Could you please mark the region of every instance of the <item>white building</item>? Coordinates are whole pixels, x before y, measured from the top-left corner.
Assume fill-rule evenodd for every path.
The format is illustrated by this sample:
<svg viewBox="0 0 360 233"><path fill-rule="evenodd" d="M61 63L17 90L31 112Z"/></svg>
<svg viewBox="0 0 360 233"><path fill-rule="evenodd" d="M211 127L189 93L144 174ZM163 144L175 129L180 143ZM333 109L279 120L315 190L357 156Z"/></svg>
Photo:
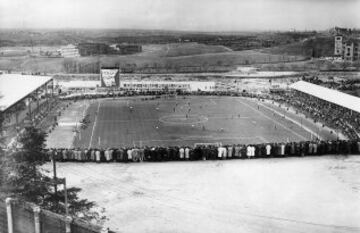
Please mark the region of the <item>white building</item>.
<svg viewBox="0 0 360 233"><path fill-rule="evenodd" d="M80 54L78 49L75 45L69 44L69 45L61 47L59 51L61 56L64 57L80 57Z"/></svg>
<svg viewBox="0 0 360 233"><path fill-rule="evenodd" d="M171 91L175 91L179 90L189 92L197 91L201 91L210 92L215 91L215 82L188 81L138 81L126 80L124 81L120 81L120 88L125 89L123 90L140 91L162 91L166 90Z"/></svg>

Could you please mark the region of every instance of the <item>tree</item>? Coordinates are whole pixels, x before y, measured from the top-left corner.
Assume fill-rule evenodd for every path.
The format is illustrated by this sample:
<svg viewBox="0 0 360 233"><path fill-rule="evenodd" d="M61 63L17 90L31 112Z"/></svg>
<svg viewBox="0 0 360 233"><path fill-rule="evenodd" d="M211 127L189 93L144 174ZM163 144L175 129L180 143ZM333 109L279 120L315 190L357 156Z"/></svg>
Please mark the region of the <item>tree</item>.
<svg viewBox="0 0 360 233"><path fill-rule="evenodd" d="M48 162L47 154L43 152L45 147L46 133L34 127L27 127L22 135L18 139L21 149L8 152L3 157L0 164L0 169L2 173L0 184L0 188L8 196L15 197L25 201L33 202L41 207L61 214L65 214L64 195L64 190L59 190L56 194L54 191L54 185L51 178L46 175L46 171L41 166ZM95 206L95 202L91 202L86 199L79 199L78 194L82 189L73 187L67 190L68 194L69 214L73 216L80 217L87 220L93 220L100 221L105 219L100 214L91 210Z"/></svg>
<svg viewBox="0 0 360 233"><path fill-rule="evenodd" d="M3 149L4 143L3 130L2 126L4 119L3 114L4 113L0 111L0 165L2 160L3 162L4 154L5 154ZM1 168L0 166L0 192L1 190L1 184L4 176L4 172ZM1 99L1 95L0 97Z"/></svg>
<svg viewBox="0 0 360 233"><path fill-rule="evenodd" d="M41 132L35 128L30 127L25 129L25 132L20 136L19 141L22 146L22 149L11 152L5 154L4 158L1 164L1 170L4 171L4 179L1 185L3 190L7 193L17 197L25 199L27 201L38 203L48 194L50 193L49 187L44 183L45 177L38 168L40 166L46 162L45 154L41 152L42 148L44 147L46 134Z"/></svg>

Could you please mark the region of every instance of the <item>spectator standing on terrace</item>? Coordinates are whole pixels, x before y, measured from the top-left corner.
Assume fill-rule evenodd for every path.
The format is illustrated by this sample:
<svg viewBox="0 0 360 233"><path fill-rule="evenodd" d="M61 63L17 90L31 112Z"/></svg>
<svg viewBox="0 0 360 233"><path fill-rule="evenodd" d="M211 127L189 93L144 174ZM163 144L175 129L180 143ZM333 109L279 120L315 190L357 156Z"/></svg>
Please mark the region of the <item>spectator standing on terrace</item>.
<svg viewBox="0 0 360 233"><path fill-rule="evenodd" d="M268 144L266 146L266 156L269 157L271 156L271 146L272 145Z"/></svg>
<svg viewBox="0 0 360 233"><path fill-rule="evenodd" d="M101 151L97 150L95 151L96 161L96 162L100 162L100 158L101 154L100 156L100 152Z"/></svg>
<svg viewBox="0 0 360 233"><path fill-rule="evenodd" d="M251 148L251 157L255 157L256 149L254 145L253 145L249 148Z"/></svg>
<svg viewBox="0 0 360 233"><path fill-rule="evenodd" d="M234 158L240 158L241 156L241 152L240 154L241 148L241 146L240 145L236 145L234 148Z"/></svg>
<svg viewBox="0 0 360 233"><path fill-rule="evenodd" d="M252 150L250 145L249 144L246 148L246 155L248 159L250 159L252 154Z"/></svg>
<svg viewBox="0 0 360 233"><path fill-rule="evenodd" d="M91 150L90 155L90 160L92 161L96 161L95 152L95 150L93 149L89 149Z"/></svg>
<svg viewBox="0 0 360 233"><path fill-rule="evenodd" d="M180 160L183 160L185 156L185 154L184 156L185 152L184 148L181 147L179 150L179 156Z"/></svg>
<svg viewBox="0 0 360 233"><path fill-rule="evenodd" d="M282 143L280 146L280 154L283 158L285 155L285 144Z"/></svg>
<svg viewBox="0 0 360 233"><path fill-rule="evenodd" d="M231 145L232 146L228 146L227 151L227 157L231 159L232 157L233 159L233 146Z"/></svg>
<svg viewBox="0 0 360 233"><path fill-rule="evenodd" d="M127 149L127 160L130 161L132 160L132 149Z"/></svg>
<svg viewBox="0 0 360 233"><path fill-rule="evenodd" d="M133 163L134 162L138 162L140 161L139 154L139 149L135 148L134 147L131 151L131 155Z"/></svg>
<svg viewBox="0 0 360 233"><path fill-rule="evenodd" d="M226 148L222 146L219 146L218 149L218 159L225 159L226 157Z"/></svg>
<svg viewBox="0 0 360 233"><path fill-rule="evenodd" d="M188 160L190 159L190 148L186 147L185 150L185 159Z"/></svg>
<svg viewBox="0 0 360 233"><path fill-rule="evenodd" d="M224 147L222 147L222 159L226 159L227 157L227 149L224 145Z"/></svg>

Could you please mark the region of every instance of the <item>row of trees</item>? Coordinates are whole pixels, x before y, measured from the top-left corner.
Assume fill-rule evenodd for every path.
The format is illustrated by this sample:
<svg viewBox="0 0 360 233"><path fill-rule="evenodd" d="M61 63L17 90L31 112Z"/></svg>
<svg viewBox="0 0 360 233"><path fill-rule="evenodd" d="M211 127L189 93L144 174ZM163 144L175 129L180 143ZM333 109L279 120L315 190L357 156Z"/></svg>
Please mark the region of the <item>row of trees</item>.
<svg viewBox="0 0 360 233"><path fill-rule="evenodd" d="M19 136L18 141L21 149L8 150L0 149L0 191L3 196L11 197L34 203L45 209L61 214L65 214L66 210L64 201L65 193L63 189L55 191L54 183L54 179L48 175L49 171L44 170L42 167L47 161L47 155L42 152L45 147L47 134L35 127L27 127L24 132ZM94 211L95 203L85 199L80 199L78 195L81 190L80 188L72 187L67 189L69 215L75 217L79 217L85 220L101 223L106 218L101 213ZM0 130L4 119L0 113ZM2 136L0 144L4 145L4 139Z"/></svg>

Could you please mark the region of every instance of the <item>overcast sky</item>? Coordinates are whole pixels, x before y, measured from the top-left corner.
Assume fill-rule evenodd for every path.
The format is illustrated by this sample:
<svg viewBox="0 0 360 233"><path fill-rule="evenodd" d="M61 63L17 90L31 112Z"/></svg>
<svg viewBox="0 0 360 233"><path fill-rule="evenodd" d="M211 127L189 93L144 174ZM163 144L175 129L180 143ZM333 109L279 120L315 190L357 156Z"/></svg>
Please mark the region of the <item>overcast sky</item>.
<svg viewBox="0 0 360 233"><path fill-rule="evenodd" d="M189 30L214 31L274 30L282 30L295 29L299 30L310 29L327 29L336 25L344 27L355 27L360 28L360 0L0 0L0 28L91 28L154 29Z"/></svg>

